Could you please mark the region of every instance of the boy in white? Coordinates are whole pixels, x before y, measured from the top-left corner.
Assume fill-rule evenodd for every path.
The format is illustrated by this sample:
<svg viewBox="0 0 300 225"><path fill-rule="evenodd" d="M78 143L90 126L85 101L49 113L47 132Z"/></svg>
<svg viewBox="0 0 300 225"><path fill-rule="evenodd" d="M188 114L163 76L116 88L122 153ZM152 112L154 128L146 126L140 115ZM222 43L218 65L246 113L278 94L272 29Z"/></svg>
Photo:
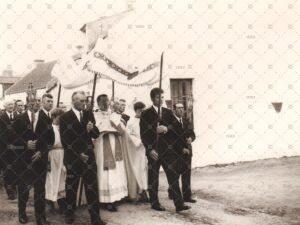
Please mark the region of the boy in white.
<svg viewBox="0 0 300 225"><path fill-rule="evenodd" d="M136 102L134 105L135 117L129 121L126 136L126 144L127 148L125 150L125 159L128 183L128 194L130 199L145 201L148 199L146 191L148 189L147 174L148 172L147 163L148 165L146 156L145 149L141 141L140 134L140 116L142 111L145 107L145 104L141 102Z"/></svg>

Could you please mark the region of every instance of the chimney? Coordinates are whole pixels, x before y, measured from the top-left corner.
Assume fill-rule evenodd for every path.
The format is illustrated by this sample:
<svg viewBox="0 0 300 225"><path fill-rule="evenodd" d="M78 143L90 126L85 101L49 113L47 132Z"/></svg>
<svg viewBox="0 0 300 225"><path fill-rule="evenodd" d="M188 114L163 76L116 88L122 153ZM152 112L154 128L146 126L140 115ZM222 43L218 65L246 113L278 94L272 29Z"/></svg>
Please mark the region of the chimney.
<svg viewBox="0 0 300 225"><path fill-rule="evenodd" d="M2 75L2 76L7 77L12 77L13 73L12 67L13 66L9 65L8 64L7 69L3 70Z"/></svg>
<svg viewBox="0 0 300 225"><path fill-rule="evenodd" d="M34 64L36 67L40 64L44 63L46 61L42 59L35 59L34 62Z"/></svg>

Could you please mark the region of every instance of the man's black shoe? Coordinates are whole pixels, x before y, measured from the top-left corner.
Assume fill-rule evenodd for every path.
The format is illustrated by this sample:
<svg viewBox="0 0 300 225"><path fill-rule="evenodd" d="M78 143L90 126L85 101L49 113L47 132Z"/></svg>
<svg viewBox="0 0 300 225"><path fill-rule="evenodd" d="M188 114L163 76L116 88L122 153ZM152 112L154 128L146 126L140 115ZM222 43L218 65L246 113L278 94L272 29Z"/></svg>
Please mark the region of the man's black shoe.
<svg viewBox="0 0 300 225"><path fill-rule="evenodd" d="M118 211L116 205L114 203L110 203L106 205L108 206L106 207L108 211L113 212L117 212Z"/></svg>
<svg viewBox="0 0 300 225"><path fill-rule="evenodd" d="M107 223L102 220L98 221L100 222L93 223L90 225L107 225Z"/></svg>
<svg viewBox="0 0 300 225"><path fill-rule="evenodd" d="M188 199L184 199L185 202L194 203L198 202L194 199L190 198Z"/></svg>
<svg viewBox="0 0 300 225"><path fill-rule="evenodd" d="M37 225L50 225L51 223L43 219L37 219L36 222Z"/></svg>
<svg viewBox="0 0 300 225"><path fill-rule="evenodd" d="M152 207L151 208L157 211L165 211L165 208L159 204L160 205L152 205Z"/></svg>
<svg viewBox="0 0 300 225"><path fill-rule="evenodd" d="M180 205L182 206L176 207L176 212L178 212L190 209L192 207L185 205Z"/></svg>
<svg viewBox="0 0 300 225"><path fill-rule="evenodd" d="M8 194L8 199L11 200L15 200L16 198L16 194L15 193L12 193Z"/></svg>
<svg viewBox="0 0 300 225"><path fill-rule="evenodd" d="M65 219L65 223L68 224L73 224L74 220L74 216L66 216Z"/></svg>
<svg viewBox="0 0 300 225"><path fill-rule="evenodd" d="M28 219L27 215L23 215L19 216L19 221L21 224L25 224L28 223Z"/></svg>

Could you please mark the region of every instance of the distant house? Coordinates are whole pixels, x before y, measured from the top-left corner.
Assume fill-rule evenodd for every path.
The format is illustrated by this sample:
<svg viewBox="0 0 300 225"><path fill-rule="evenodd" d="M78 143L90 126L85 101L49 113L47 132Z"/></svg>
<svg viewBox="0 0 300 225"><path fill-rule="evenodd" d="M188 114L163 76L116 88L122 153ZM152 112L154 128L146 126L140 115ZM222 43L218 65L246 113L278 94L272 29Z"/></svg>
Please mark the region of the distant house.
<svg viewBox="0 0 300 225"><path fill-rule="evenodd" d="M8 89L21 78L19 77L12 77L0 76L0 91L1 89L0 95L0 99L3 99L4 97L5 91Z"/></svg>
<svg viewBox="0 0 300 225"><path fill-rule="evenodd" d="M5 98L12 99L20 99L25 101L29 87L31 87L33 91L36 91L37 95L41 95L39 94L45 92L47 88L47 84L51 81L51 73L52 69L56 62L57 61L45 62L44 62L40 60L36 61L36 67L10 87L5 91Z"/></svg>
<svg viewBox="0 0 300 225"><path fill-rule="evenodd" d="M8 89L21 78L13 76L13 72L9 65L8 69L4 70L2 74L1 76L0 74L0 108L4 107L3 106L2 104L4 99L5 93L6 90Z"/></svg>

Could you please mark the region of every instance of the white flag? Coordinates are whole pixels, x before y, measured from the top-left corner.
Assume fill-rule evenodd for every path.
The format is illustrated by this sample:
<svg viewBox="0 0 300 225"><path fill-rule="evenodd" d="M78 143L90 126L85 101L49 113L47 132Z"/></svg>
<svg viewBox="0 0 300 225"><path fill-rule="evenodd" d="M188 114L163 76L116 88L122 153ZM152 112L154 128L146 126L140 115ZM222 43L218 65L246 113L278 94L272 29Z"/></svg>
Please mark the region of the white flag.
<svg viewBox="0 0 300 225"><path fill-rule="evenodd" d="M104 39L108 37L108 33L111 28L123 18L131 12L134 10L130 9L129 9L125 11L111 16L105 16L101 17L97 20L88 23L83 26L80 30L85 33L86 33L87 42L88 46L88 51L92 50L97 42L98 38Z"/></svg>
<svg viewBox="0 0 300 225"><path fill-rule="evenodd" d="M103 78L110 79L122 84L135 85L149 84L153 82L158 79L159 69L159 57L155 54L144 54L144 57L140 55L136 55L135 52L130 53L126 47L128 46L124 46L126 55L123 54L124 52L122 48L120 48L120 53L111 51L107 44L113 38L109 38L104 40L99 39L94 49L84 58L83 63L85 63L90 71L97 73Z"/></svg>
<svg viewBox="0 0 300 225"><path fill-rule="evenodd" d="M51 73L53 77L56 77L63 88L70 89L82 86L90 82L94 77L93 73L90 72L86 70L85 66L81 64L76 64L76 63L72 57L67 57L57 60L57 62L54 66Z"/></svg>

